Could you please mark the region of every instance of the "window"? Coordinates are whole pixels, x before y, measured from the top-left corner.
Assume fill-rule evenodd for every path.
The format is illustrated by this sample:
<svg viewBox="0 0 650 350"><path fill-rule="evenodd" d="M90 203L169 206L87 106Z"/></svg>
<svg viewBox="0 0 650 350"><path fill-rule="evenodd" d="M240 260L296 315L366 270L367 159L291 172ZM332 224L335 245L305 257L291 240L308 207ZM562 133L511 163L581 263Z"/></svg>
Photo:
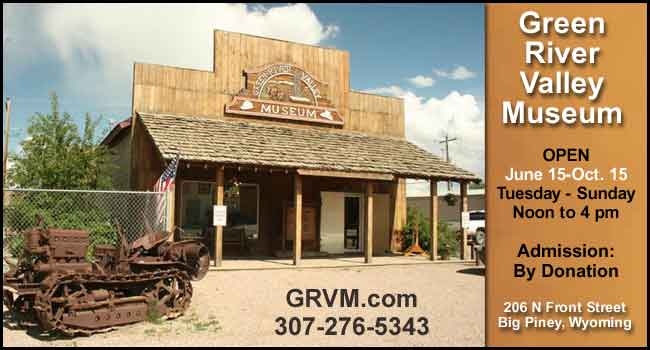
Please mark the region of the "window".
<svg viewBox="0 0 650 350"><path fill-rule="evenodd" d="M237 240L239 236L243 235L248 240L257 240L259 237L259 228L258 224L259 210L259 187L255 184L241 184L235 185L230 183L226 185L224 193L224 203L228 208L227 221L227 225L224 229L224 240Z"/></svg>
<svg viewBox="0 0 650 350"><path fill-rule="evenodd" d="M183 181L181 193L181 227L186 234L193 236L199 236L204 230L212 225L212 208L214 200L214 184L207 182L187 181Z"/></svg>
<svg viewBox="0 0 650 350"><path fill-rule="evenodd" d="M244 237L248 240L256 240L259 236L258 224L259 210L259 187L255 184L237 184L227 183L224 189L224 203L227 207L227 225L224 229L224 242L241 242ZM181 227L187 236L199 236L205 232L209 232L213 226L213 208L215 197L215 184L210 182L190 181L183 181L181 193Z"/></svg>
<svg viewBox="0 0 650 350"><path fill-rule="evenodd" d="M470 212L470 220L485 220L485 213L483 212Z"/></svg>

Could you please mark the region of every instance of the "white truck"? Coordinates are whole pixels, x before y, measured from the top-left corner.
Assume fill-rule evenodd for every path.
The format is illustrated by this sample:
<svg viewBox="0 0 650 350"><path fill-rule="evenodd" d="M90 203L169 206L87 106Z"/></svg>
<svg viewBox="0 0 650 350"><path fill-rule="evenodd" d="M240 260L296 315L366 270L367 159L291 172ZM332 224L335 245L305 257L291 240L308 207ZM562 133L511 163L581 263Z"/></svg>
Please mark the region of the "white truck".
<svg viewBox="0 0 650 350"><path fill-rule="evenodd" d="M469 211L469 226L468 231L471 233L475 233L479 231L485 231L485 210L475 210L473 211Z"/></svg>
<svg viewBox="0 0 650 350"><path fill-rule="evenodd" d="M464 220L468 220L462 225L468 230L468 240L476 259L477 264L482 261L485 265L485 210L475 210L464 213Z"/></svg>

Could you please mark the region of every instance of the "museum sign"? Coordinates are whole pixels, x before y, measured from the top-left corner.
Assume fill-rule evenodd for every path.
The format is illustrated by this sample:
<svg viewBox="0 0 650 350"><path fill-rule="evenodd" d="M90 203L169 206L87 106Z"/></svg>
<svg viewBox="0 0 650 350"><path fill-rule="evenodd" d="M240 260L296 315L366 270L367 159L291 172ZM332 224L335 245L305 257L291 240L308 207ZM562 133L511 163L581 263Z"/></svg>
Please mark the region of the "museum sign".
<svg viewBox="0 0 650 350"><path fill-rule="evenodd" d="M258 69L245 71L246 81L246 88L241 90L225 108L225 113L294 120L339 125L343 125L343 119L326 96L327 86L302 69L293 65L281 63L279 64L271 64Z"/></svg>

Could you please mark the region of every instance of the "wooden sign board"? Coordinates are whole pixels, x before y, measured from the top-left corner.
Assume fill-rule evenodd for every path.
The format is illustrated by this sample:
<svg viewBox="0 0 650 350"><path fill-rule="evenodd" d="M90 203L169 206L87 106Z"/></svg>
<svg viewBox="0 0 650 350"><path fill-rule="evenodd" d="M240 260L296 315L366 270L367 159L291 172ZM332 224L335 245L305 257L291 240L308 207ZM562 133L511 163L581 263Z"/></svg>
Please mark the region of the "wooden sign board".
<svg viewBox="0 0 650 350"><path fill-rule="evenodd" d="M246 86L225 108L226 113L291 120L296 120L335 125L343 125L343 119L326 96L327 84L320 82L307 72L296 66L284 63L266 65L257 69L245 71L246 79Z"/></svg>

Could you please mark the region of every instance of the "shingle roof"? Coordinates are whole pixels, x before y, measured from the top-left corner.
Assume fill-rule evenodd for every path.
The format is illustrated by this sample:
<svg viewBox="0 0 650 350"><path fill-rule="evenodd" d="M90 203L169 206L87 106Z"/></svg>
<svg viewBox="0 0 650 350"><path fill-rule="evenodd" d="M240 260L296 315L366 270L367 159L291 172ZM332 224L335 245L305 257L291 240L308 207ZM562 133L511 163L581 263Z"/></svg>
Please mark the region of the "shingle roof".
<svg viewBox="0 0 650 350"><path fill-rule="evenodd" d="M236 120L214 119L173 115L137 113L164 159L173 159L179 152L181 160L213 162L229 164L282 167L287 168L389 174L403 177L426 178L432 177L463 180L478 180L477 176L442 160L426 151L403 139L367 135L362 133L320 128L303 128Z"/></svg>
<svg viewBox="0 0 650 350"><path fill-rule="evenodd" d="M128 118L116 124L106 137L102 140L101 144L107 146L111 144L122 132L124 130L130 127L131 125L131 118Z"/></svg>

